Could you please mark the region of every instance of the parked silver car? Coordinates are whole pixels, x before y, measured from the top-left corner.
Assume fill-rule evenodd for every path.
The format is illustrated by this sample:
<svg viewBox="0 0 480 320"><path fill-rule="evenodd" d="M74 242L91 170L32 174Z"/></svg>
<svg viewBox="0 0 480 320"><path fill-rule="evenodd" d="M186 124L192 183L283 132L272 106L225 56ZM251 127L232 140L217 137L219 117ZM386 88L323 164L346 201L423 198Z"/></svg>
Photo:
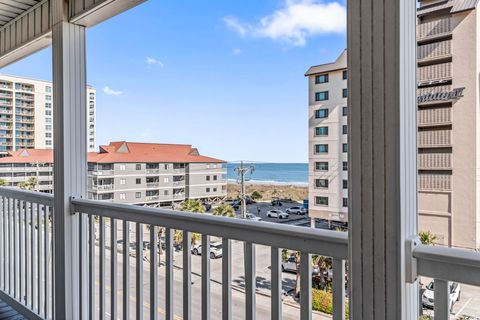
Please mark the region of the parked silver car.
<svg viewBox="0 0 480 320"><path fill-rule="evenodd" d="M287 261L282 262L281 267L283 272L291 272L296 273L297 271L296 256L292 255L287 260ZM312 266L312 274L314 274L315 275L320 273L320 270L318 265L314 265L316 266Z"/></svg>
<svg viewBox="0 0 480 320"><path fill-rule="evenodd" d="M303 215L307 213L307 210L303 207L298 206L294 206L287 209L286 208L286 213L292 214Z"/></svg>
<svg viewBox="0 0 480 320"><path fill-rule="evenodd" d="M280 210L271 210L267 212L267 217L271 218L288 219L289 215L289 214L284 212Z"/></svg>
<svg viewBox="0 0 480 320"><path fill-rule="evenodd" d="M210 258L213 259L217 258L222 257L222 245L219 241L219 243L211 243L210 248ZM202 246L201 244L197 244L197 245L192 246L191 252L195 255L201 255L202 253Z"/></svg>

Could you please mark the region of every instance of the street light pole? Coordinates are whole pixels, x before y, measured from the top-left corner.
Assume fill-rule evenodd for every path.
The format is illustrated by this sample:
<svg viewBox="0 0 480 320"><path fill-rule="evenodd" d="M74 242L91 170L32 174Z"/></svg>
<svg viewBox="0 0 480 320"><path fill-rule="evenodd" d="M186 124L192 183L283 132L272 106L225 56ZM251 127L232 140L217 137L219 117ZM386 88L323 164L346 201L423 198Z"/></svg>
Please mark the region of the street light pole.
<svg viewBox="0 0 480 320"><path fill-rule="evenodd" d="M244 164L244 161L241 161L240 167L238 167L234 169L238 176L239 176L240 184L240 190L241 210L241 214L243 219L247 218L246 198L245 189L245 175L248 173L252 174L254 171L254 167L255 166L251 165L247 168Z"/></svg>

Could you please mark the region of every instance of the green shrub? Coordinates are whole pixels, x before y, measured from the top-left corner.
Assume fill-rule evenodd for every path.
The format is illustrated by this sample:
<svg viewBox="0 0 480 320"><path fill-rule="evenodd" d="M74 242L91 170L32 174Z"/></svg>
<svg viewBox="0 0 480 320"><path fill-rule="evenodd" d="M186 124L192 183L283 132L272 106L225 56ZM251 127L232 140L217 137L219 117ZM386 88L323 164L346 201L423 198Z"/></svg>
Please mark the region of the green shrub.
<svg viewBox="0 0 480 320"><path fill-rule="evenodd" d="M313 288L312 291L312 306L313 310L318 311L329 314L333 314L333 296L331 292ZM346 319L348 319L348 302L345 302L346 314Z"/></svg>
<svg viewBox="0 0 480 320"><path fill-rule="evenodd" d="M251 199L256 200L258 200L262 198L262 197L261 193L255 190L256 191L253 191L251 195Z"/></svg>

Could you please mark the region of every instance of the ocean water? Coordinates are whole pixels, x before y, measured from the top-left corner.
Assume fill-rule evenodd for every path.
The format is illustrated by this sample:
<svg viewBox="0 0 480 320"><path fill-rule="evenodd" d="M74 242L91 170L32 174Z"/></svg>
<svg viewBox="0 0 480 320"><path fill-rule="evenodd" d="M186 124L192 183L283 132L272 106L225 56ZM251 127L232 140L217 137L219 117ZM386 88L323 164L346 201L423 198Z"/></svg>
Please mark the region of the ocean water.
<svg viewBox="0 0 480 320"><path fill-rule="evenodd" d="M246 177L247 181L254 183L261 183L263 182L268 183L289 184L308 185L308 163L251 163L254 166L254 170L253 174L247 174ZM235 171L235 168L240 167L240 163L227 163L227 179L232 182L237 180L238 177ZM250 167L250 163L244 163L246 167Z"/></svg>

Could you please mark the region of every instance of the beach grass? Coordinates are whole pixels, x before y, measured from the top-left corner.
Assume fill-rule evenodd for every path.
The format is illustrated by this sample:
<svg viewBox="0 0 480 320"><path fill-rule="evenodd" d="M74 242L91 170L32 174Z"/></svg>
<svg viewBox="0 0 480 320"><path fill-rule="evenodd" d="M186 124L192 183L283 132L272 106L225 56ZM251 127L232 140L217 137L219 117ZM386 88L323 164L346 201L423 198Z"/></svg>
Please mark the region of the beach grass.
<svg viewBox="0 0 480 320"><path fill-rule="evenodd" d="M272 184L250 183L246 183L246 194L251 195L255 191L259 192L263 197L258 201L269 201L275 198L284 199L290 199L296 202L303 202L304 199L308 198L308 187L299 185L279 184ZM231 183L229 182L227 186L227 197L230 199L236 199L239 195L240 189L240 185L237 183Z"/></svg>

